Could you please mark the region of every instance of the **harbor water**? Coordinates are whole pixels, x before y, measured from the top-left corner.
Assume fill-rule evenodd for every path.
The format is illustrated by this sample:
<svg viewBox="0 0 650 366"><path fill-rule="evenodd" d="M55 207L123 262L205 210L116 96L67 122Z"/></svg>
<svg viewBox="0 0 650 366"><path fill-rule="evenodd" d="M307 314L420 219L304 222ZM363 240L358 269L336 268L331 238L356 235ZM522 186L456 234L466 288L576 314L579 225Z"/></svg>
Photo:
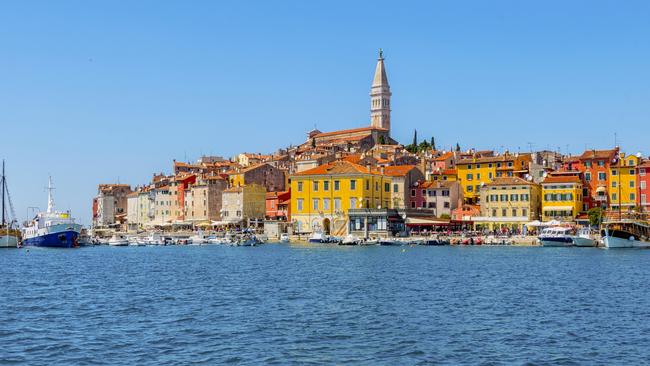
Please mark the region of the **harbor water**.
<svg viewBox="0 0 650 366"><path fill-rule="evenodd" d="M57 364L93 365L230 364L357 364L378 365L457 364L644 364L650 361L650 251L581 248L497 247L353 247L271 244L258 247L194 246L55 249L38 248L1 251L0 260L2 311L0 315L0 364L52 365Z"/></svg>

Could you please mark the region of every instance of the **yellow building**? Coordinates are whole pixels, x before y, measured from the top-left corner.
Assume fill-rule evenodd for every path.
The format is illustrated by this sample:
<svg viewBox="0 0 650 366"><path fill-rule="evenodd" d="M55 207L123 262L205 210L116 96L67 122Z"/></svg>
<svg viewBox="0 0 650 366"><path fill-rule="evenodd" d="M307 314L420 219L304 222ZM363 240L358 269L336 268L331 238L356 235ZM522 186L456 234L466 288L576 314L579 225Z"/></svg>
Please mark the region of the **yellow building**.
<svg viewBox="0 0 650 366"><path fill-rule="evenodd" d="M382 174L377 170L370 170L366 167L347 161L335 161L291 176L291 205L292 219L295 223L297 232L306 232L321 231L325 233L339 236L345 235L347 230L348 212L349 208L391 208L391 178Z"/></svg>
<svg viewBox="0 0 650 366"><path fill-rule="evenodd" d="M500 177L494 179L492 182L485 185L480 189L481 212L481 216L472 218L476 229L500 230L507 229L517 231L523 231L526 224L531 221L538 219L541 205L541 188L538 184L516 177Z"/></svg>
<svg viewBox="0 0 650 366"><path fill-rule="evenodd" d="M639 158L633 155L626 156L622 152L616 162L610 165L610 186L609 188L610 210L618 210L620 204L623 211L628 211L633 209L637 203L637 194L638 186L636 168L639 163Z"/></svg>
<svg viewBox="0 0 650 366"><path fill-rule="evenodd" d="M431 181L457 181L458 179L458 171L455 169L446 169L442 170L438 170L431 173L430 172L429 179Z"/></svg>
<svg viewBox="0 0 650 366"><path fill-rule="evenodd" d="M527 174L531 160L531 154L511 154L506 152L505 154L497 156L486 156L461 159L456 164L458 180L463 188L465 203L476 203L480 196L481 187L497 178L506 177L523 177Z"/></svg>
<svg viewBox="0 0 650 366"><path fill-rule="evenodd" d="M549 221L554 220L561 221L573 221L581 211L583 207L583 187L580 178L575 175L559 175L546 177L542 184L542 221Z"/></svg>

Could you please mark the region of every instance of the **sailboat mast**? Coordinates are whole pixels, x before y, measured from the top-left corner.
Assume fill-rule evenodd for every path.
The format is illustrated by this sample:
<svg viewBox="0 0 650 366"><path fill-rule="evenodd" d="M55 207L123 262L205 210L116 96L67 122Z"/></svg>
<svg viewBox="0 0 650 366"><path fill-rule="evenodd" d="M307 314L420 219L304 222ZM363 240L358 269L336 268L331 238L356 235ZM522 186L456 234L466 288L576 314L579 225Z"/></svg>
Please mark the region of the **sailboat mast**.
<svg viewBox="0 0 650 366"><path fill-rule="evenodd" d="M3 158L2 167L2 188L1 186L2 192L2 219L1 224L4 225L6 220L5 219L5 193L6 189L5 176L5 162Z"/></svg>

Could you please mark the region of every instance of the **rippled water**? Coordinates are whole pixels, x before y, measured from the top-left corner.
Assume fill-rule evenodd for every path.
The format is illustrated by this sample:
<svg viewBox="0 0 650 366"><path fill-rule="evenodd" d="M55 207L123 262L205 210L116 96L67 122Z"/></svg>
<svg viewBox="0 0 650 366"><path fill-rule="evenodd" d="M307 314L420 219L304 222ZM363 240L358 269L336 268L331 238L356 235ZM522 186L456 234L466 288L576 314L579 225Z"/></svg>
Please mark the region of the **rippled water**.
<svg viewBox="0 0 650 366"><path fill-rule="evenodd" d="M577 248L453 247L357 247L268 245L254 248L212 247L101 247L66 250L41 249L0 251L0 270L3 280L0 290L0 362L36 365L69 364L356 364L592 364L596 363L639 364L650 361L650 294L650 251Z"/></svg>

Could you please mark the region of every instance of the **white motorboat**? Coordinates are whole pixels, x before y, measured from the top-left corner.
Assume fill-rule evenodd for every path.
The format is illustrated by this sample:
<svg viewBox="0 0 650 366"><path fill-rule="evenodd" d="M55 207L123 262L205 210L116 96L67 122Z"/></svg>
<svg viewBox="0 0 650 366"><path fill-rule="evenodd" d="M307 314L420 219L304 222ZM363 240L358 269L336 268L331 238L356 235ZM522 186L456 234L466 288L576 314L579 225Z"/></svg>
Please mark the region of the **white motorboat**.
<svg viewBox="0 0 650 366"><path fill-rule="evenodd" d="M581 228L573 237L573 241L575 246L580 247L592 247L596 246L596 240L593 238L589 228Z"/></svg>
<svg viewBox="0 0 650 366"><path fill-rule="evenodd" d="M603 241L606 248L610 249L621 248L650 248L650 225L644 222L623 220L623 221L610 222L604 225L602 232Z"/></svg>
<svg viewBox="0 0 650 366"><path fill-rule="evenodd" d="M161 232L159 232L153 231L155 232L151 232L145 237L142 240L143 245L164 245L164 237L163 237Z"/></svg>
<svg viewBox="0 0 650 366"><path fill-rule="evenodd" d="M137 246L138 244L139 238L135 235L131 235L126 237L129 246Z"/></svg>
<svg viewBox="0 0 650 366"><path fill-rule="evenodd" d="M204 234L200 229L195 235L191 236L188 240L188 244L193 245L199 245L208 244L208 236Z"/></svg>
<svg viewBox="0 0 650 366"><path fill-rule="evenodd" d="M358 237L355 236L350 234L343 238L339 244L340 245L359 245L361 241Z"/></svg>
<svg viewBox="0 0 650 366"><path fill-rule="evenodd" d="M308 238L309 243L326 243L327 241L327 239L325 235L321 232L315 232L310 236L309 240Z"/></svg>
<svg viewBox="0 0 650 366"><path fill-rule="evenodd" d="M289 234L285 233L284 233L280 235L280 237L279 241L282 243L289 243L290 241L290 239Z"/></svg>
<svg viewBox="0 0 650 366"><path fill-rule="evenodd" d="M108 241L108 245L113 246L128 246L129 242L125 236L121 234L114 234Z"/></svg>
<svg viewBox="0 0 650 366"><path fill-rule="evenodd" d="M542 246L547 247L565 247L574 246L574 242L573 237L570 233L571 228L567 227L550 227L542 230L542 231L538 237L540 241Z"/></svg>

